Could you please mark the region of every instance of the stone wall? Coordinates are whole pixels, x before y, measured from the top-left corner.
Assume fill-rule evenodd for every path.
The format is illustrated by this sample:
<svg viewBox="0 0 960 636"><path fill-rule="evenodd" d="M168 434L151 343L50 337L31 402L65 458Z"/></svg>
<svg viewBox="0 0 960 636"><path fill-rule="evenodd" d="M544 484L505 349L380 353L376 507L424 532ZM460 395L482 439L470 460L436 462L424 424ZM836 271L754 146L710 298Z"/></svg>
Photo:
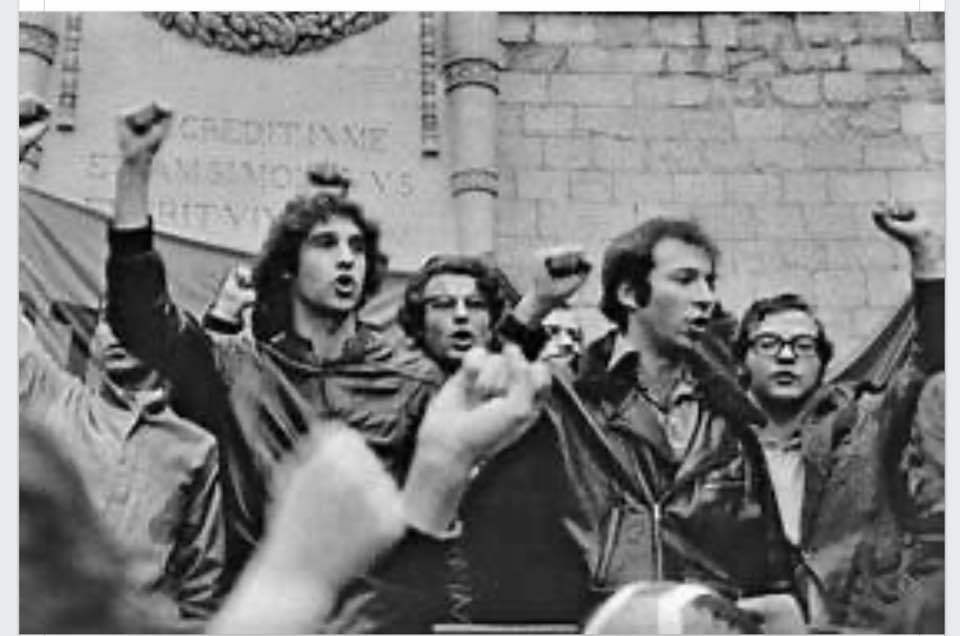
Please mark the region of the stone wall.
<svg viewBox="0 0 960 636"><path fill-rule="evenodd" d="M941 212L944 205L944 26L943 13L719 14L522 14L500 14L499 37L503 48L498 137L501 186L495 241L497 256L514 280L528 281L531 248L561 242L583 242L596 264L606 239L659 211L691 215L699 219L721 244L720 292L726 306L739 313L753 297L792 289L816 302L838 346L838 362L856 350L904 297L909 287L906 255L873 227L868 212L873 200L895 196ZM589 333L594 336L606 326L593 307L600 295L598 274L576 298Z"/></svg>

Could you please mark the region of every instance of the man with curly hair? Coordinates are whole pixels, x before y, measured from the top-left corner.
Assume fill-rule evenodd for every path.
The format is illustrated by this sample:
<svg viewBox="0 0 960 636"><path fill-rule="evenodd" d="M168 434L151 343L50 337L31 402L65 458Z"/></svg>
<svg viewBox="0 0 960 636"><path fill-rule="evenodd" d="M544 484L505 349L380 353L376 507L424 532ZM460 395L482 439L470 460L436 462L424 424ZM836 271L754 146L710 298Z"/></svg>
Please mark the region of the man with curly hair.
<svg viewBox="0 0 960 636"><path fill-rule="evenodd" d="M446 374L455 371L466 353L473 346L487 346L493 338L494 326L498 323L507 304L504 279L496 267L477 257L454 255L437 255L429 258L407 285L397 319L402 329L415 346L435 362Z"/></svg>
<svg viewBox="0 0 960 636"><path fill-rule="evenodd" d="M121 342L171 380L173 406L183 415L203 424L213 431L220 443L227 538L227 579L235 578L264 532L264 517L277 465L294 450L315 422L338 420L360 432L396 480L403 482L411 457L418 422L442 377L421 356L395 351L375 328L361 321L357 311L379 287L388 261L380 249L380 230L344 192L330 192L331 179L314 175L314 189L291 199L273 222L251 274L256 295L250 329L231 335L211 333L175 305L168 293L162 259L153 248L153 231L148 212L148 188L153 158L168 134L172 112L153 103L117 119L121 162L117 176L116 214L110 231L107 270L107 318ZM405 622L422 591L384 584L370 576L352 590L351 599L381 598L388 586L394 602L381 604L378 616L363 618L398 631L420 631L422 625ZM328 628L339 630L373 630L374 624L358 624L347 607Z"/></svg>

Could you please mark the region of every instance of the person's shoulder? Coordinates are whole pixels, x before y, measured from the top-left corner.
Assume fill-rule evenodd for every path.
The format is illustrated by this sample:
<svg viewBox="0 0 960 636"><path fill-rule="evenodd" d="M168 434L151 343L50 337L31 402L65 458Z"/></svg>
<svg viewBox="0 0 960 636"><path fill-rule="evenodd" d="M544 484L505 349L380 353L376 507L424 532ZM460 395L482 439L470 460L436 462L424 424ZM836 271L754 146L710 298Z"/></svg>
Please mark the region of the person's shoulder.
<svg viewBox="0 0 960 636"><path fill-rule="evenodd" d="M413 382L439 386L444 380L444 374L440 367L420 349L410 345L402 338L389 338L382 330L363 324L358 334L362 340L362 355L357 356L357 361L367 372L379 375L393 375Z"/></svg>

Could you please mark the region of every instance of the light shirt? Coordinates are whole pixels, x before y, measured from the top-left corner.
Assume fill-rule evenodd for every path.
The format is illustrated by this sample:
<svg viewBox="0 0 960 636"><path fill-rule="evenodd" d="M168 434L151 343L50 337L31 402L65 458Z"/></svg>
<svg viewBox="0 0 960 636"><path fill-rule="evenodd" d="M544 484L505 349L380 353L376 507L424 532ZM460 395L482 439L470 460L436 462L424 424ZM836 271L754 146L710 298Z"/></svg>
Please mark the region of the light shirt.
<svg viewBox="0 0 960 636"><path fill-rule="evenodd" d="M801 518L805 481L805 473L800 436L798 431L785 441L772 437L762 429L755 429L764 454L779 510L785 535L795 545L800 545L801 535Z"/></svg>

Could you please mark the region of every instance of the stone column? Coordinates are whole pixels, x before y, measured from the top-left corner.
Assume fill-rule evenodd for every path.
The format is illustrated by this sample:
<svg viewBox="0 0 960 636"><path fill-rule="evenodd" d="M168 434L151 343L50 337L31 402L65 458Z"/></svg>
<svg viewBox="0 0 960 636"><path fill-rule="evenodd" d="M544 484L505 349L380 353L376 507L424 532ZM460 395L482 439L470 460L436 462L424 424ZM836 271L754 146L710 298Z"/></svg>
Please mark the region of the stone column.
<svg viewBox="0 0 960 636"><path fill-rule="evenodd" d="M59 33L62 14L54 12L20 12L19 17L19 48L18 63L19 81L18 92L30 92L45 99L53 105L49 95L49 83L59 41ZM20 174L21 179L29 178L39 166L40 154L43 148L35 147L27 156L21 165Z"/></svg>
<svg viewBox="0 0 960 636"><path fill-rule="evenodd" d="M492 12L450 12L445 15L446 53L444 65L451 172L450 183L454 214L457 220L458 251L466 254L483 255L492 253L498 178L496 158L499 51L497 36L498 13Z"/></svg>

